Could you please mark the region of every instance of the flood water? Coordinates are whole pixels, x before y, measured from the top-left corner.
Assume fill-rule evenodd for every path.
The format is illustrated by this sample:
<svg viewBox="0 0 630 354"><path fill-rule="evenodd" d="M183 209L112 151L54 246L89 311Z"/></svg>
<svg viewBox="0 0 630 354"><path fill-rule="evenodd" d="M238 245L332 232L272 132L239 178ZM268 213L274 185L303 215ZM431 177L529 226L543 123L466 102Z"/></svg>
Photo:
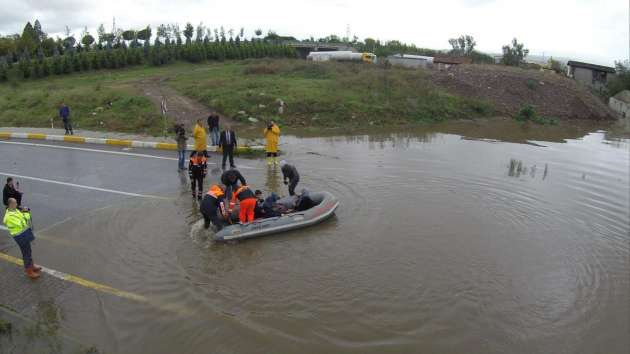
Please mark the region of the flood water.
<svg viewBox="0 0 630 354"><path fill-rule="evenodd" d="M309 229L231 244L214 244L200 227L196 204L190 200L185 179L173 179L173 202L129 200L120 205L93 212L90 218L66 223L65 241L83 243L73 262L79 270L82 264L103 265L91 278L151 298L151 305L101 295L97 303L70 292L56 301L81 305L66 311L67 328L79 338L108 352L181 353L381 352L490 353L627 353L630 346L629 182L629 139L612 138L604 131L541 133L544 139L527 138L531 132L503 139L500 134L459 127L449 132L429 131L318 138L283 137L284 158L297 165L302 177L299 187L332 192L342 201L334 219ZM265 191L285 191L278 170L268 169L263 160L243 160L241 169L250 184Z"/></svg>

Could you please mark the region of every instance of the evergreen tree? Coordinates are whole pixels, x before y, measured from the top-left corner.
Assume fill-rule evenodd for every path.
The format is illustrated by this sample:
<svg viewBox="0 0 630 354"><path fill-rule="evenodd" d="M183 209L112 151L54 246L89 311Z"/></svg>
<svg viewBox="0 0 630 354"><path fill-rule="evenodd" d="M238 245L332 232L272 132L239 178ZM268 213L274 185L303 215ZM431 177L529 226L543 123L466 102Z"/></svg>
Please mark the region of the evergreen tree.
<svg viewBox="0 0 630 354"><path fill-rule="evenodd" d="M43 76L42 73L42 69L40 63L40 61L33 61L32 64L32 73L35 78L40 78Z"/></svg>
<svg viewBox="0 0 630 354"><path fill-rule="evenodd" d="M62 62L62 73L65 74L70 74L72 71L72 63L70 58L69 55L63 55Z"/></svg>
<svg viewBox="0 0 630 354"><path fill-rule="evenodd" d="M42 27L38 19L36 19L34 23L33 28L37 38L37 43L40 44L47 38L47 36L45 32L43 32Z"/></svg>
<svg viewBox="0 0 630 354"><path fill-rule="evenodd" d="M90 68L90 63L88 53L84 52L79 55L79 60L81 64L81 70L84 71L88 71Z"/></svg>
<svg viewBox="0 0 630 354"><path fill-rule="evenodd" d="M79 59L79 55L75 54L74 53L71 57L72 67L73 71L77 72L81 71L81 63Z"/></svg>
<svg viewBox="0 0 630 354"><path fill-rule="evenodd" d="M27 49L24 49L23 53L18 65L18 69L20 73L24 79L31 77L32 70L29 52L28 51Z"/></svg>
<svg viewBox="0 0 630 354"><path fill-rule="evenodd" d="M98 70L101 68L101 64L100 55L101 51L100 50L98 51L92 52L92 55L90 59L91 61L91 66L93 70Z"/></svg>
<svg viewBox="0 0 630 354"><path fill-rule="evenodd" d="M50 62L48 58L44 58L42 61L42 76L45 77L49 76L51 73L51 71Z"/></svg>
<svg viewBox="0 0 630 354"><path fill-rule="evenodd" d="M22 35L19 37L18 48L22 53L25 50L29 52L29 55L34 52L37 47L39 43L39 38L37 33L29 21L28 21L23 30Z"/></svg>
<svg viewBox="0 0 630 354"><path fill-rule="evenodd" d="M192 44L191 43L191 39L193 35L194 30L193 26L189 23L187 23L183 33L186 38L186 45Z"/></svg>
<svg viewBox="0 0 630 354"><path fill-rule="evenodd" d="M6 60L5 57L0 57L0 82L3 82L8 80L8 65Z"/></svg>
<svg viewBox="0 0 630 354"><path fill-rule="evenodd" d="M52 71L55 75L61 75L63 72L63 68L61 55L60 55L58 50L56 46L54 49Z"/></svg>

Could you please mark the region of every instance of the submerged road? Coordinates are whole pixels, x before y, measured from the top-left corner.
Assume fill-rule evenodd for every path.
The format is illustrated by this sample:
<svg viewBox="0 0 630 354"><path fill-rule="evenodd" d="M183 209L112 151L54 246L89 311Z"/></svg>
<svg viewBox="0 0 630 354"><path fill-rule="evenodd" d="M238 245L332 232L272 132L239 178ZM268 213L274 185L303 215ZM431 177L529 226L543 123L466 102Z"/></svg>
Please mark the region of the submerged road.
<svg viewBox="0 0 630 354"><path fill-rule="evenodd" d="M1 305L108 353L413 353L626 353L630 328L630 263L630 222L629 139L616 139L599 130L582 136L509 143L469 126L474 138L489 137L493 140L469 139L460 129L455 133L416 131L378 135L307 138L283 136L284 157L298 166L302 178L297 189L328 190L342 202L335 218L307 229L231 244L214 244L199 222L198 203L190 197L187 173L177 173L175 152L25 141L0 141L0 173L17 177L33 212L37 239L33 246L35 260L48 268L42 278L32 283L18 266L19 250L0 229ZM264 159L239 159L235 161L251 186L264 191L286 192L279 169L266 166ZM218 156L213 155L206 186L219 179ZM519 142L530 133L519 125L507 130L519 132Z"/></svg>
<svg viewBox="0 0 630 354"><path fill-rule="evenodd" d="M115 257L106 253L118 253L116 244L104 251L98 244L108 233L94 223L110 228L121 219L141 225L143 220L135 216L119 218L106 212L128 208L125 213L136 213L135 208L143 209L137 216L160 204L173 205L178 198L188 199L187 214L193 212L192 223L197 219L195 202L189 199L188 171L177 172L177 159L174 152L149 149L128 148L111 146L91 147L69 143L53 142L39 143L27 140L0 141L0 178L4 182L8 176L20 183L20 190L24 192L23 204L31 208L37 241L33 244L35 261L44 266L42 278L34 283L22 276L20 250L7 235L6 227L0 225L0 270L3 275L3 285L0 289L0 304L39 321L39 308L50 301L57 303L70 295L71 303L81 303L88 308L98 306L99 301L113 301L117 298L168 313L188 316L194 313L192 309L153 297L123 290L127 279L111 279L106 274L118 274L116 267L125 267L112 261ZM209 162L209 175L206 179L206 186L220 177L220 170L216 168L219 156L213 154ZM114 228L118 237L128 238L127 230ZM102 260L96 260L91 256L96 250ZM79 231L73 225L88 224ZM245 170L257 168L245 165L240 168ZM55 307L53 312L61 314L59 308ZM91 322L88 317L78 322ZM116 282L120 288L107 284ZM92 292L92 300L85 295ZM91 330L101 332L98 327ZM73 304L69 307L76 310Z"/></svg>

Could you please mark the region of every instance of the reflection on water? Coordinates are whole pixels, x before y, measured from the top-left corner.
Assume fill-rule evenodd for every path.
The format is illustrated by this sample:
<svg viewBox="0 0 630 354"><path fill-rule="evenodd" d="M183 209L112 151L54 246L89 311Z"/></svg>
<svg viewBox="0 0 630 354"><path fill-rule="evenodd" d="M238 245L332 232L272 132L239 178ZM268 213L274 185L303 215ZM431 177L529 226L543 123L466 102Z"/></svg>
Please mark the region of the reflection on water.
<svg viewBox="0 0 630 354"><path fill-rule="evenodd" d="M523 165L523 161L515 159L510 159L508 170L508 176L518 178L522 176L528 175L532 178L535 178L538 169L536 165L534 165L528 169L528 167ZM548 172L548 164L545 164L542 176L542 180L546 179Z"/></svg>
<svg viewBox="0 0 630 354"><path fill-rule="evenodd" d="M210 244L204 230L200 230L198 206L185 192L170 203L135 200L117 210L102 210L82 231L80 224L68 229L73 237L90 239L89 260L126 267L103 267L101 276L126 289L192 310L194 315L179 315L129 306L123 312L115 305L103 304L104 324L114 334L125 352L173 353L238 352L371 352L562 353L585 352L620 353L627 352L630 310L629 218L630 194L628 139L609 141L604 131L586 130L578 124L561 134L558 127L533 127L502 135L500 126L480 127L474 124L460 134L432 130L345 137L305 138L282 136L284 157L299 168L302 188L332 192L342 202L334 220L304 230L232 244ZM280 170L260 160L239 161L249 185L254 188L282 192ZM184 185L174 175L173 194Z"/></svg>
<svg viewBox="0 0 630 354"><path fill-rule="evenodd" d="M273 192L280 195L281 189L281 185L280 181L282 172L280 170L279 166L275 164L267 166L266 170L267 174L266 175L265 186L266 190L263 191L265 195L267 195Z"/></svg>

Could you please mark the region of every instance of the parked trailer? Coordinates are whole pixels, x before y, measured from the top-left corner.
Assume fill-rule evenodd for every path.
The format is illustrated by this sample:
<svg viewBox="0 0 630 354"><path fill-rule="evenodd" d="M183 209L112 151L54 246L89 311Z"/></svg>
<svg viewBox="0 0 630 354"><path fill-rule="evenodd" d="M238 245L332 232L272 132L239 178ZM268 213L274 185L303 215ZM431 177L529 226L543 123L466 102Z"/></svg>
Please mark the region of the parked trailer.
<svg viewBox="0 0 630 354"><path fill-rule="evenodd" d="M376 63L377 57L372 53L359 53L348 51L322 51L320 52L310 52L308 56L307 55L307 60L318 61L358 61L372 63Z"/></svg>

